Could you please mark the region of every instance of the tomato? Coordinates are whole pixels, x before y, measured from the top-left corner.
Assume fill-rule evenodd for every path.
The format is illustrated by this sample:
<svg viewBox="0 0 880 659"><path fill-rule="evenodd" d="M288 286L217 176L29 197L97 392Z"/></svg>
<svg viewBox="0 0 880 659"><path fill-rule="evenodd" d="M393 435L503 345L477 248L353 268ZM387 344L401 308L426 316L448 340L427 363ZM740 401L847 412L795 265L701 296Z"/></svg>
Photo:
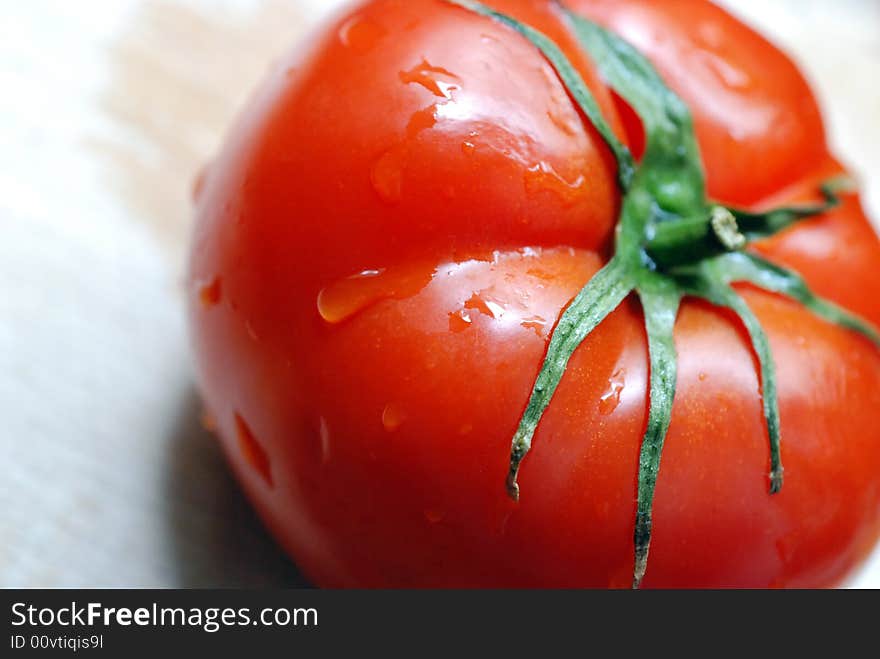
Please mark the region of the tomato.
<svg viewBox="0 0 880 659"><path fill-rule="evenodd" d="M504 489L511 441L562 310L609 257L621 202L613 156L536 47L508 27L440 0L372 0L352 9L280 62L244 111L200 187L189 271L189 310L200 388L231 466L268 527L314 584L331 587L610 587L630 585L638 458L647 413L647 345L641 307L632 295L576 349L520 471L521 500L514 503ZM747 335L731 314L699 300L685 299L675 329L679 381L657 486L647 587L812 587L837 585L869 551L880 532L880 353L863 336L824 321L790 299L738 285L769 337L775 359L786 479L782 492L767 493L768 450L756 364ZM812 199L821 181L843 169L830 155L814 96L793 63L766 40L708 1L569 0L569 8L608 27L640 49L692 110L711 199L756 208ZM800 272L815 292L880 325L880 246L854 194L839 207L758 243L753 249ZM636 113L606 86L552 1L492 0L489 4L544 32L559 45L581 75L613 130L639 154L645 139Z"/></svg>

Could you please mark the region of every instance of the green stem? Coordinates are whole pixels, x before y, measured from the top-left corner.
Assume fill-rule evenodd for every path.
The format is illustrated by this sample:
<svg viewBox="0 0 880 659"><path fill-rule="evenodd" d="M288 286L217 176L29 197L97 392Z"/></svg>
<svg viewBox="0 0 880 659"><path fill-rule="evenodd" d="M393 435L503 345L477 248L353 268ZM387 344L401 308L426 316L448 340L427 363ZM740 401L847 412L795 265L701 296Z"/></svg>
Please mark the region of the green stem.
<svg viewBox="0 0 880 659"><path fill-rule="evenodd" d="M749 334L753 349L759 361L761 380L761 394L763 411L768 433L770 449L770 493L775 494L781 490L783 483L783 469L780 448L780 423L775 365L768 339L759 321L742 298L731 289L727 289L725 305L737 314Z"/></svg>
<svg viewBox="0 0 880 659"><path fill-rule="evenodd" d="M652 507L663 446L670 422L676 386L677 372L677 359L673 336L673 329L681 298L681 293L676 285L660 275L643 276L638 290L644 313L648 339L650 369L649 406L647 426L642 442L639 461L637 508L634 536L635 556L633 578L633 587L638 588L646 571L652 528Z"/></svg>
<svg viewBox="0 0 880 659"><path fill-rule="evenodd" d="M646 249L649 256L660 266L667 267L699 261L724 253L742 249L746 244L746 238L740 231L735 216L727 209L721 206L712 206L707 217L693 217L678 221L656 223L649 234Z"/></svg>
<svg viewBox="0 0 880 659"><path fill-rule="evenodd" d="M721 256L714 267L723 274L727 282L747 282L761 289L784 295L798 302L817 315L829 322L856 332L880 347L880 332L866 320L815 294L798 273L770 262L756 254L744 253Z"/></svg>
<svg viewBox="0 0 880 659"><path fill-rule="evenodd" d="M633 288L633 283L619 260L613 259L594 276L574 299L562 314L552 334L546 357L536 380L530 397L512 441L509 471L506 482L508 493L515 500L519 500L519 486L517 480L520 464L530 449L534 433L564 373L573 352L602 320L617 307Z"/></svg>
<svg viewBox="0 0 880 659"><path fill-rule="evenodd" d="M759 363L762 407L768 434L770 450L770 493L775 494L781 490L783 483L783 470L780 447L781 438L775 365L768 338L757 318L742 298L730 287L725 271L717 269L717 262L704 262L699 276L691 280L682 282L689 294L702 298L718 306L728 308L736 314L748 332L752 346Z"/></svg>

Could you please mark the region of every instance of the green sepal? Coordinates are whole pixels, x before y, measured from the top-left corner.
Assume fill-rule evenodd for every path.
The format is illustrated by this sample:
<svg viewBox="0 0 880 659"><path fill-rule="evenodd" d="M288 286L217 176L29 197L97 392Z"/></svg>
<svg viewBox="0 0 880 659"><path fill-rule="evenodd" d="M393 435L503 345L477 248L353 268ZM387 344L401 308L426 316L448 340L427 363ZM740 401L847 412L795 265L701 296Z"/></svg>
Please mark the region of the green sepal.
<svg viewBox="0 0 880 659"><path fill-rule="evenodd" d="M644 176L643 185L650 191L657 206L655 218L658 223L668 220L694 217L705 217L706 209L704 174L691 114L687 106L663 81L651 63L627 42L600 26L562 7L575 35L594 60L609 85L632 106L643 122L646 139L645 152L638 169Z"/></svg>
<svg viewBox="0 0 880 659"><path fill-rule="evenodd" d="M823 202L815 204L806 204L798 206L781 207L760 213L747 211L731 207L726 207L735 218L740 231L749 242L772 236L800 220L822 214L839 206L841 202L840 194L852 191L855 183L847 176L843 175L824 181L820 186L820 191L823 197Z"/></svg>
<svg viewBox="0 0 880 659"><path fill-rule="evenodd" d="M727 308L734 312L747 330L753 350L759 361L762 408L768 433L770 452L770 493L775 494L781 490L783 483L783 470L780 447L781 437L775 364L768 338L760 322L743 299L730 285L730 280L721 259L713 261L706 261L698 267L695 276L678 278L679 284L688 295L704 299L717 306Z"/></svg>
<svg viewBox="0 0 880 659"><path fill-rule="evenodd" d="M573 352L602 320L615 309L632 290L634 284L623 263L613 258L607 265L594 275L564 311L553 331L545 358L537 377L528 402L512 441L509 470L506 484L509 495L515 500L519 499L518 473L521 462L530 449L534 433L566 369Z"/></svg>
<svg viewBox="0 0 880 659"><path fill-rule="evenodd" d="M640 449L637 496L637 509L634 534L634 558L633 587L638 588L646 570L651 537L653 501L663 446L670 422L677 381L677 357L673 337L673 330L683 292L668 278L651 273L642 273L637 290L643 309L647 333L650 369L649 380L649 405L647 425Z"/></svg>
<svg viewBox="0 0 880 659"><path fill-rule="evenodd" d="M786 296L796 301L826 321L859 333L880 348L880 332L869 322L814 293L799 274L794 271L775 264L755 254L746 252L717 257L713 266L724 278L727 283L747 282L761 289Z"/></svg>
<svg viewBox="0 0 880 659"><path fill-rule="evenodd" d="M646 251L660 268L701 261L718 255L743 249L748 243L774 235L801 220L819 215L834 209L842 202L839 194L852 189L853 182L846 175L823 181L820 191L824 199L822 203L775 208L761 213L751 212L716 204L710 207L708 217L697 215L666 222L656 223L650 227Z"/></svg>

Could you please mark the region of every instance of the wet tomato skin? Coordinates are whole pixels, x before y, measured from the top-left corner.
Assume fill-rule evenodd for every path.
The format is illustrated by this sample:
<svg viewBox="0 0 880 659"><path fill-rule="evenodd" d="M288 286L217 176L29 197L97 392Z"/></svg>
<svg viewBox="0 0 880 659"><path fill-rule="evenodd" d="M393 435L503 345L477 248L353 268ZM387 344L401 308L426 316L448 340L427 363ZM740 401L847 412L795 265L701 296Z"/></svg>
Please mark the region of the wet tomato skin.
<svg viewBox="0 0 880 659"><path fill-rule="evenodd" d="M606 259L619 205L613 159L533 46L504 27L436 0L374 0L351 9L279 63L243 113L200 188L189 273L189 312L200 388L231 465L265 522L314 584L339 587L630 586L638 452L646 416L646 341L638 302L629 299L578 348L522 467L520 503L510 502L503 487L511 439L560 311ZM825 586L837 584L864 557L880 532L880 429L874 421L880 405L880 355L865 339L822 321L786 299L746 288L742 291L767 331L777 360L786 482L781 494L768 495L769 454L753 355L744 332L724 311L686 301L676 327L680 379L655 500L654 537L645 586ZM707 2L579 1L569 6L612 27L642 48L693 110L712 198L758 207L813 197L819 181L841 169L828 154L815 101L794 65L770 44ZM818 292L880 325L880 284L873 274L880 245L854 196L843 205L758 246L767 256L798 269ZM492 4L548 33L569 54L621 138L638 139L632 114L605 88L549 1L493 0ZM756 117L785 117L784 123L760 122Z"/></svg>

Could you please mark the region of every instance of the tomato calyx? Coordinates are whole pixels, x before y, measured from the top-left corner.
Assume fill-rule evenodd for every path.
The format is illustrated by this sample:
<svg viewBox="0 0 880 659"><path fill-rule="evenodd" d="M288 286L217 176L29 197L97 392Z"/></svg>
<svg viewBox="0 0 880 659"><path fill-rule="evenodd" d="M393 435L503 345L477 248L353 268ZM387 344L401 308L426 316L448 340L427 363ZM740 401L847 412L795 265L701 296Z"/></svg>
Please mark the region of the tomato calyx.
<svg viewBox="0 0 880 659"><path fill-rule="evenodd" d="M776 234L799 220L824 213L840 205L841 201L839 194L851 191L854 182L847 176L839 176L823 182L820 187L823 203L776 208L764 213L751 212L718 204L711 207L708 218L684 218L669 222L661 222L653 225L645 250L659 267L672 267L701 260L729 252L742 250L750 243Z"/></svg>
<svg viewBox="0 0 880 659"><path fill-rule="evenodd" d="M801 219L824 213L840 203L838 193L848 190L848 178L830 180L822 185L823 203L753 213L711 202L707 197L703 166L689 108L665 83L648 60L619 36L555 3L584 51L593 59L606 82L635 110L644 125L646 144L642 161L636 164L628 148L617 139L582 78L560 48L544 34L518 20L473 0L446 0L450 3L505 24L530 41L546 58L580 110L588 118L616 158L622 201L613 257L584 287L563 311L551 335L547 351L512 442L506 485L510 497L519 500L518 474L538 426L566 370L571 355L590 333L633 292L638 296L643 309L648 341L649 374L648 419L640 450L634 540L633 588L637 588L645 575L651 538L653 501L664 441L669 427L677 377L677 357L672 333L683 297L696 297L732 311L746 329L759 364L763 413L767 427L770 453L769 493L777 493L784 485L775 368L769 342L760 322L731 284L742 282L792 298L826 320L864 335L880 348L880 333L863 319L815 295L797 273L743 250L750 242L776 234Z"/></svg>

